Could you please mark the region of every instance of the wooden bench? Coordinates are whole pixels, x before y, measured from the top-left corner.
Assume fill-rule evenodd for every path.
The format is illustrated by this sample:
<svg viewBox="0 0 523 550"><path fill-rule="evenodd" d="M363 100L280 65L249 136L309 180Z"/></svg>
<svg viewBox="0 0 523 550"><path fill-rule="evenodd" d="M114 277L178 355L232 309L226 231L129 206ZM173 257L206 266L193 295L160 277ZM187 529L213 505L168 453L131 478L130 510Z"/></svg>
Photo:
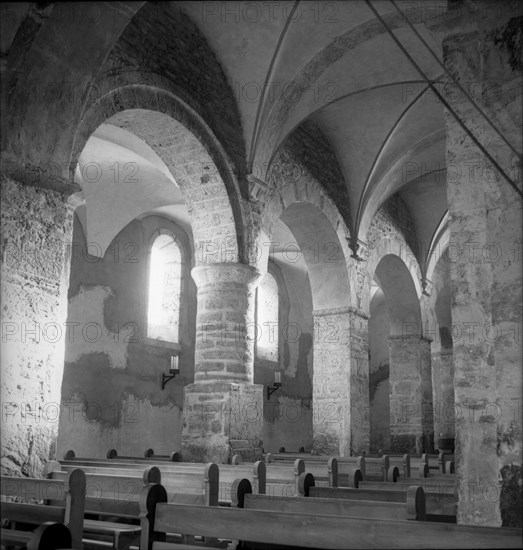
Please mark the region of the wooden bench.
<svg viewBox="0 0 523 550"><path fill-rule="evenodd" d="M250 481L254 492L266 492L266 481L265 464L259 461L253 464L247 464L235 466L223 464L219 466L218 493L218 503L222 505L230 505L237 500L238 496L232 491L233 483L238 479L246 478ZM101 460L96 461L92 460L86 461L68 461L64 460L60 461L61 468L65 471L78 465L84 469L86 473L111 473L115 475L128 475L135 471L142 471L145 463L116 462L112 460ZM162 474L164 482L169 491L175 490L179 493L179 484L175 485L171 477L181 476L188 474L199 476L204 476L204 463L178 463L166 462L158 466ZM199 488L204 484L201 478Z"/></svg>
<svg viewBox="0 0 523 550"><path fill-rule="evenodd" d="M358 487L358 482L365 478L365 473L366 465L365 458L361 456L355 457L328 457L325 455L306 455L304 459L294 459L293 465L297 465L299 460L304 463L304 470L313 474L316 480L317 475L319 479L318 485L322 482L326 485L333 486L341 486ZM289 465L288 456L295 456L296 453L285 455L278 454L278 457L285 456L285 459L280 460L270 453L266 453L265 462L272 467L275 465ZM390 473L391 478L396 479L399 475L399 471L397 470ZM322 467L327 462L327 473L326 475ZM380 476L375 479L381 479Z"/></svg>
<svg viewBox="0 0 523 550"><path fill-rule="evenodd" d="M420 456L411 456L411 462L414 460L420 460L427 463L429 470L429 476L431 471L437 470L441 473L447 473L447 462L451 462L453 464L449 464L449 468L454 468L454 455L446 453L441 452L437 454L433 454L425 453Z"/></svg>
<svg viewBox="0 0 523 550"><path fill-rule="evenodd" d="M144 488L141 500L142 535L140 550L174 549L183 550L201 548L201 546L187 545L176 546L165 542L166 534L172 532L238 541L250 541L256 543L305 548L353 550L364 548L405 548L409 549L450 547L455 548L520 548L523 531L519 529L507 528L475 527L427 522L392 520L383 519L379 521L370 518L294 513L266 510L254 510L235 508L193 506L167 503L167 494L162 485L150 485ZM218 544L212 548L224 548ZM234 543L228 547L234 548Z"/></svg>
<svg viewBox="0 0 523 550"><path fill-rule="evenodd" d="M229 446L230 450L229 458L236 456L241 457L242 461L252 462L260 460L260 454L259 450L255 449L250 441L241 439L233 440L232 439L229 442Z"/></svg>
<svg viewBox="0 0 523 550"><path fill-rule="evenodd" d="M155 463L156 462L180 462L181 457L179 452L173 452L168 455L155 455L153 449L147 449L144 453L144 457L136 456L119 456L115 449L111 449L107 452L106 459L112 460L116 460L119 462L123 461L143 464L149 462ZM104 458L82 457L77 457L74 450L68 450L63 456L63 460L68 461L88 462L93 461L97 462L99 461L106 460Z"/></svg>
<svg viewBox="0 0 523 550"><path fill-rule="evenodd" d="M409 486L405 502L395 502L372 500L331 498L321 495L317 497L312 497L310 491L308 498L296 498L274 497L263 495L247 494L244 498L244 508L249 509L264 510L308 514L328 515L382 519L414 520L421 521L426 520L425 507L425 497L423 489L418 486ZM330 488L323 487L326 494Z"/></svg>
<svg viewBox="0 0 523 550"><path fill-rule="evenodd" d="M317 498L356 500L373 500L378 501L403 503L407 502L408 490L412 485L401 483L392 484L381 482L381 487L376 487L377 482L361 483L359 488L345 488L311 487L308 495ZM435 491L430 489L426 489L420 485L416 485L423 489L425 497L425 507L427 520L432 521L445 521L451 523L456 523L457 505L457 498L453 491L451 493Z"/></svg>
<svg viewBox="0 0 523 550"><path fill-rule="evenodd" d="M232 489L235 482L239 479L248 479L251 484L253 492L265 494L267 485L266 478L266 467L264 461L256 461L255 463L241 464L219 464L219 505L229 505L233 502L237 501L238 497ZM181 474L189 472L197 472L201 470L202 463L178 463L176 464L171 464L167 467L162 467L162 472L176 474Z"/></svg>
<svg viewBox="0 0 523 550"><path fill-rule="evenodd" d="M37 525L48 524L34 533L15 529L2 529L2 541L12 541L14 545L31 543L42 544L55 534L58 540L67 540L67 531L59 526L53 526L49 524L63 524L69 533L71 541L64 546L82 547L82 538L84 519L84 512L86 489L86 476L80 468L67 473L60 481L37 478L15 478L2 476L0 480L2 500L2 518L15 522ZM53 501L59 501L58 505Z"/></svg>
<svg viewBox="0 0 523 550"><path fill-rule="evenodd" d="M144 468L140 471L130 470L106 470L102 473L98 472L86 472L85 513L89 515L84 521L84 542L92 546L103 546L103 543L110 543L112 548L122 550L129 548L131 544L136 543L139 539L141 529L139 523L139 499L144 484L161 482L161 473L157 467ZM55 461L51 461L46 464L44 472L51 480L62 480L70 473L61 469L61 464ZM93 514L99 519L87 519ZM59 503L58 499L53 503Z"/></svg>
<svg viewBox="0 0 523 550"><path fill-rule="evenodd" d="M312 475L307 476L305 473L305 465L303 459L296 459L293 464L278 463L272 463L266 464L266 481L267 487L266 494L273 496L282 496L289 497L301 495L307 490L307 486L311 483Z"/></svg>
<svg viewBox="0 0 523 550"><path fill-rule="evenodd" d="M144 457L136 456L119 456L116 449L110 449L107 453L107 459L122 461L142 462L146 461L151 462L181 462L181 456L179 452L173 452L168 455L155 455L153 449L149 448L144 453Z"/></svg>

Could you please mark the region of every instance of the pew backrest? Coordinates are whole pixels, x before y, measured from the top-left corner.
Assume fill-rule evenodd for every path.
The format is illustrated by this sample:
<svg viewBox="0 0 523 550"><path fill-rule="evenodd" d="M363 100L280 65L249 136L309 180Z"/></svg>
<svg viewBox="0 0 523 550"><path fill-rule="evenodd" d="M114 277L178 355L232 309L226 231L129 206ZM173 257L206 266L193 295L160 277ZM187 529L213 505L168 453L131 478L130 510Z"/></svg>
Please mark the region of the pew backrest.
<svg viewBox="0 0 523 550"><path fill-rule="evenodd" d="M379 521L375 519L281 512L235 508L192 506L167 503L167 494L162 485L150 485L145 487L140 501L142 534L140 549L145 550L168 547L164 542L156 546L155 541L164 541L166 533L176 533L270 544L280 547L284 545L302 548L334 549L347 550L366 547L409 548L440 548L444 545L455 548L521 548L522 529L481 527L383 519Z"/></svg>
<svg viewBox="0 0 523 550"><path fill-rule="evenodd" d="M49 522L63 523L70 531L73 545L81 548L86 490L86 475L80 468L67 473L61 480L54 480L38 478L17 478L2 476L0 480L2 499L2 516L12 520L38 524ZM60 500L60 505L53 505L53 500Z"/></svg>
<svg viewBox="0 0 523 550"><path fill-rule="evenodd" d="M424 521L426 517L425 506L425 495L423 489L418 486L412 486L408 488L405 502L391 502L354 499L329 498L325 496L302 498L271 497L267 495L246 494L244 498L244 507L248 509L269 510L284 512L293 512L309 514L346 516L353 517L362 517L378 519L398 519ZM325 495L329 493L328 488L323 488Z"/></svg>

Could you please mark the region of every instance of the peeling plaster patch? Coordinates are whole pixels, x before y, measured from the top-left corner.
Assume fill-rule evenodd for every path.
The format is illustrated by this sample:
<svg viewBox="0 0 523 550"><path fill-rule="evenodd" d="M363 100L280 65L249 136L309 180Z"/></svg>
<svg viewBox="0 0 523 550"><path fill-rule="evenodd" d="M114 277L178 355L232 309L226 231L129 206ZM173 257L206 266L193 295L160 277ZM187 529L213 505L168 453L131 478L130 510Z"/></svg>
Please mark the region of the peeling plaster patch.
<svg viewBox="0 0 523 550"><path fill-rule="evenodd" d="M77 311L82 322L75 326L70 325L68 337L75 345L66 347L66 362L75 363L83 355L94 352L107 354L110 368L125 369L127 361L127 351L129 336L129 332L124 331L125 326L119 327L116 332L109 330L104 321L106 301L115 295L109 287L100 285L89 287L81 285L77 294L70 301L70 315L67 322L72 323L78 322L73 318Z"/></svg>

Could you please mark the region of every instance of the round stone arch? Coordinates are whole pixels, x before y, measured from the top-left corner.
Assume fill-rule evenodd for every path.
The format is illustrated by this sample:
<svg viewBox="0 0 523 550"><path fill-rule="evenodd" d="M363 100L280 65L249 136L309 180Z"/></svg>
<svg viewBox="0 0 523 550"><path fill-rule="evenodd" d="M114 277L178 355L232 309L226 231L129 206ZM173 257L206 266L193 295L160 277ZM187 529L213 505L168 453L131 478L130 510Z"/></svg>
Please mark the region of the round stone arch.
<svg viewBox="0 0 523 550"><path fill-rule="evenodd" d="M281 219L290 229L300 248L308 268L314 309L321 310L351 306L355 290L349 277L348 265L351 261L347 237L349 231L337 208L318 183L313 180L300 180L278 187L261 209L261 226L256 237L256 257L258 270L265 272L267 259L265 237L271 240L276 223Z"/></svg>
<svg viewBox="0 0 523 550"><path fill-rule="evenodd" d="M377 268L382 259L389 255L397 257L407 271L419 304L423 291L421 282L422 280L421 270L413 252L403 239L386 237L377 238L374 245L370 248L365 266L366 277L364 278L361 296L361 308L364 312L369 313L370 299L370 289L373 278ZM420 310L419 328L421 333L424 320L422 310Z"/></svg>
<svg viewBox="0 0 523 550"><path fill-rule="evenodd" d="M246 224L237 180L231 164L221 145L203 119L183 101L168 91L141 85L128 85L107 92L84 113L76 131L69 164L70 177L74 180L74 173L81 153L92 133L103 123L112 124L131 132L150 146L166 165L180 188L188 208L195 240L195 263L239 262L246 263L244 228Z"/></svg>
<svg viewBox="0 0 523 550"><path fill-rule="evenodd" d="M406 265L401 258L393 254L385 254L380 260L374 272L374 278L378 283L384 294L389 307L390 336L400 336L421 335L422 330L421 321L421 309L414 282Z"/></svg>
<svg viewBox="0 0 523 550"><path fill-rule="evenodd" d="M311 178L304 178L278 187L264 204L260 214L261 226L258 230L258 263L266 262L261 239L266 238L271 241L278 219L288 227L299 246L308 270L311 290L314 326L313 377L312 384L315 418L313 422L313 448L316 452L344 456L368 450L368 384L367 319L353 307L354 286L349 275L349 267L353 264L347 240L348 230L338 210L319 184ZM263 272L263 264L258 268Z"/></svg>
<svg viewBox="0 0 523 550"><path fill-rule="evenodd" d="M432 387L430 341L423 336L422 309L420 302L421 290L416 270L412 273L413 264L409 266L398 251L386 246L386 242L380 242L378 249L368 264L369 279L375 279L383 291L388 306L390 329L388 340L389 358L390 440L390 448L399 452L432 452L434 429L432 414Z"/></svg>

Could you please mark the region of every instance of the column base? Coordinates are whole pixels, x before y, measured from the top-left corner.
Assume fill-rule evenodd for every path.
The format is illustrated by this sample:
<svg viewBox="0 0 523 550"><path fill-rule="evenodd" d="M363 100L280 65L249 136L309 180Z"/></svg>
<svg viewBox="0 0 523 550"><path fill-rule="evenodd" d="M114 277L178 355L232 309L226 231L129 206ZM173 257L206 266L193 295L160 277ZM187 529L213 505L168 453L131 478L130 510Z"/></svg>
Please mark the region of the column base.
<svg viewBox="0 0 523 550"><path fill-rule="evenodd" d="M244 461L251 462L262 459L262 443L261 436L263 425L263 386L258 384L239 384L224 382L198 383L187 385L184 390L184 421L181 450L182 460L189 462L203 462L230 463L233 454L239 454Z"/></svg>

